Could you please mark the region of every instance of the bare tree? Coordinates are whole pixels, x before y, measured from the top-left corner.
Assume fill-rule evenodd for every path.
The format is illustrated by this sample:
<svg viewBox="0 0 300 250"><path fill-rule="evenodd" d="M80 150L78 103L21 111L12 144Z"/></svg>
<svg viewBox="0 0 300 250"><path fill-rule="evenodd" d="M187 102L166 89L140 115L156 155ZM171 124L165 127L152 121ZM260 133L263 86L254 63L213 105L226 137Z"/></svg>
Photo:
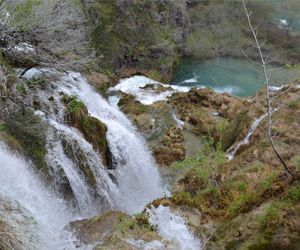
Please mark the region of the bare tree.
<svg viewBox="0 0 300 250"><path fill-rule="evenodd" d="M2 0L0 3L0 44L8 58L20 65L27 65L31 67L36 65L60 67L65 68L80 68L93 61L94 57L94 50L90 47L89 34L93 29L88 24L81 6L73 0L50 0L39 2L24 0L20 1L8 0Z"/></svg>
<svg viewBox="0 0 300 250"><path fill-rule="evenodd" d="M263 71L265 82L266 96L267 110L267 114L268 122L267 131L268 137L274 152L277 157L283 166L287 173L293 176L292 172L289 168L276 147L273 140L272 131L272 105L270 95L270 90L269 86L270 86L269 82L270 78L270 70L267 69L267 64L271 62L271 60L268 60L268 57L265 57L262 52L262 47L263 43L260 43L259 39L258 38L258 33L259 23L258 25L254 27L251 21L251 17L252 11L248 9L246 5L244 0L242 0L243 5L247 19L249 27L249 29L247 29L252 35L255 41L255 45L254 46L258 51L261 62L261 64Z"/></svg>

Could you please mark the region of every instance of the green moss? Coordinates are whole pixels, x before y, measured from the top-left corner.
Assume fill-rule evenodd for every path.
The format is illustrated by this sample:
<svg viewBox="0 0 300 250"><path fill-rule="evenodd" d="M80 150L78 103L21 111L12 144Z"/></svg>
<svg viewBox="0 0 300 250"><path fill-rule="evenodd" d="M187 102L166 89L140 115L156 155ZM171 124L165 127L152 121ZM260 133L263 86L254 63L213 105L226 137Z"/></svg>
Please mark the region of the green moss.
<svg viewBox="0 0 300 250"><path fill-rule="evenodd" d="M88 111L83 102L79 101L75 96L63 96L62 100L67 107L66 111L70 118L70 123L79 130L81 131L87 141L91 143L95 149L99 151L102 155L103 163L107 166L111 164L110 153L107 142L106 137L107 127L101 121L94 117L89 116Z"/></svg>
<svg viewBox="0 0 300 250"><path fill-rule="evenodd" d="M138 101L136 101L134 96L130 95L125 95L119 100L118 105L123 112L127 114L135 115L139 115L148 111L148 107Z"/></svg>
<svg viewBox="0 0 300 250"><path fill-rule="evenodd" d="M119 215L118 220L118 224L117 222L114 226L114 230L116 230L116 232L122 234L120 235L124 235L130 231L135 229L136 226L137 228L137 223L135 219L134 218L124 214L125 215Z"/></svg>
<svg viewBox="0 0 300 250"><path fill-rule="evenodd" d="M47 152L45 147L46 143L46 137L45 133L46 129L46 126L43 121L30 110L25 110L25 112L20 112L14 115L14 120L6 120L7 126L7 132L17 140L21 145L28 157L30 157L34 163L37 169L47 176L49 176L48 172L48 168L45 160L45 156Z"/></svg>
<svg viewBox="0 0 300 250"><path fill-rule="evenodd" d="M226 127L227 128L223 131L222 142L222 146L224 150L228 149L238 138L246 127L249 125L251 120L248 114L249 110L245 108L244 108L233 118Z"/></svg>

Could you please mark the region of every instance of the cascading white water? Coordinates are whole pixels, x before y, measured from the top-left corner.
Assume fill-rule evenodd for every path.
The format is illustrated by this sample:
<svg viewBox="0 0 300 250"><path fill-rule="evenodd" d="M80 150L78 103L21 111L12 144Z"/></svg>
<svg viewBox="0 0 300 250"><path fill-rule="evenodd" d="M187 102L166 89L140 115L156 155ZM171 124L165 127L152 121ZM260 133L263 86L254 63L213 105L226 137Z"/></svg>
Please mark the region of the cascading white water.
<svg viewBox="0 0 300 250"><path fill-rule="evenodd" d="M115 86L109 89L112 91L121 91L128 94L135 96L136 100L140 101L142 104L147 105L153 104L155 102L159 101L164 100L171 95L176 92L187 92L191 89L189 87L185 87L173 85L163 84L153 80L144 76L137 76L139 75L123 79ZM162 86L167 89L159 93L156 93L155 89ZM147 85L154 85L154 90L148 89L142 89Z"/></svg>
<svg viewBox="0 0 300 250"><path fill-rule="evenodd" d="M162 196L166 191L163 187L160 176L150 152L147 147L143 139L137 132L135 128L122 112L113 107L87 83L84 77L78 73L71 72L59 78L61 79L57 83L58 88L57 91L62 92L66 94L75 96L85 104L91 116L95 117L105 123L108 129L107 135L108 143L116 165L113 171L118 183L118 189L114 191L113 197L116 202L112 207L132 214L143 210L146 204L154 199Z"/></svg>
<svg viewBox="0 0 300 250"><path fill-rule="evenodd" d="M72 237L68 232L64 232L63 229L67 223L77 218L77 216L71 213L63 200L57 198L55 195L45 188L38 178L32 171L30 164L20 157L9 152L4 144L0 142L0 190L6 194L12 201L16 201L24 208L25 208L32 217L36 223L38 240L39 240L37 249L75 249L75 247L72 243ZM21 246L25 249L33 249L32 246Z"/></svg>
<svg viewBox="0 0 300 250"><path fill-rule="evenodd" d="M69 180L70 184L81 211L84 215L89 216L98 214L104 210L114 205L113 195L116 191L115 185L110 178L102 165L100 157L93 149L92 145L87 142L75 128L71 128L48 117L48 121L56 130L56 134L50 132L48 135L48 143L47 150L48 152L46 158L48 163L54 170L59 171L60 168L63 168L64 172ZM61 141L61 136L62 136L71 143L72 140L77 142L78 146L84 151L87 161L92 168L93 173L96 178L97 184L97 190L98 194L101 194L101 200L95 199L94 195L90 189L89 185L85 182L84 176L73 161L74 160L68 158L65 153Z"/></svg>
<svg viewBox="0 0 300 250"><path fill-rule="evenodd" d="M32 172L30 164L25 162L22 158L12 155L4 146L0 146L0 187L9 194L11 199L19 202L32 216L37 223L36 232L40 241L37 249L74 249L72 235L62 229L71 221L97 214L109 209L115 209L122 210L131 214L142 211L146 204L168 192L163 185L157 168L149 150L144 140L138 133L135 128L121 111L116 106L112 106L105 100L89 85L81 74L72 72L65 74L49 71L60 79L53 83L50 93L41 91L39 96L41 104L45 106L48 115L37 110L36 114L43 118L49 125L47 137L47 150L46 161L53 179L59 180L62 169L74 194L79 210L75 209L66 201L47 189ZM75 96L85 104L91 116L95 117L105 123L108 129L107 138L112 155L115 169L109 170L103 166L99 153L94 150L92 145L86 141L78 130L64 124L63 117L64 111L63 104L59 102L63 93L67 95ZM62 140L66 140L72 148L75 144L83 154L96 179L96 193L87 182L86 178L73 157L67 154L63 145ZM163 249L164 243L159 241L143 242L138 239L128 239L133 246L138 246L145 249ZM166 224L170 234L177 233L180 224L187 229L182 218L178 215L173 215L170 210L167 216L173 216L176 220L176 227L172 224ZM112 181L109 174L113 174L117 181ZM49 102L49 94L56 97ZM162 218L158 218L158 223L164 223ZM170 238L166 233L163 237ZM184 235L188 234L183 229Z"/></svg>
<svg viewBox="0 0 300 250"><path fill-rule="evenodd" d="M234 157L236 153L240 148L241 146L249 144L249 140L252 135L255 131L256 129L263 119L265 119L268 115L268 113L261 115L259 118L255 119L250 128L247 134L243 140L237 143L232 145L226 152L226 155L229 160L232 160ZM274 108L276 109L271 110L271 116L276 110L277 112L278 108Z"/></svg>
<svg viewBox="0 0 300 250"><path fill-rule="evenodd" d="M35 222L29 211L23 207L17 202L9 198L9 196L0 188L0 249L6 250L15 249L21 249L25 247L29 248L33 250L37 249L38 247L37 243L38 239L36 234L37 230Z"/></svg>
<svg viewBox="0 0 300 250"><path fill-rule="evenodd" d="M174 249L183 250L200 250L202 247L200 241L194 237L187 227L184 220L179 214L173 213L169 207L165 207L161 205L156 208L152 207L151 209L146 209L150 216L149 219L150 223L157 226L158 232L160 235L168 240L172 243Z"/></svg>
<svg viewBox="0 0 300 250"><path fill-rule="evenodd" d="M233 145L227 150L226 155L229 160L232 160L234 157L236 153L240 148L241 146L249 144L249 140L251 136L255 131L257 127L260 123L262 120L266 118L268 114L263 114L263 115L256 119L255 119L250 128L247 134L243 140Z"/></svg>

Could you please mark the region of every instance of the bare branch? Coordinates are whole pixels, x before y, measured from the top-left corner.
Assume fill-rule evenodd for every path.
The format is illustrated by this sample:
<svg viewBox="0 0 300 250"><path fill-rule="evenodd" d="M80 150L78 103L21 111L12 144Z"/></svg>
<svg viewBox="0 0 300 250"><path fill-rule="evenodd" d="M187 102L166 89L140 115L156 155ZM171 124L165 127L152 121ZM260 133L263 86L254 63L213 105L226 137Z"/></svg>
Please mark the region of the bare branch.
<svg viewBox="0 0 300 250"><path fill-rule="evenodd" d="M242 0L242 2L246 15L249 27L253 36L261 61L261 63L265 80L266 98L267 104L268 124L268 136L272 147L274 152L281 163L284 167L287 173L293 176L293 174L283 159L281 155L277 149L274 143L272 133L272 111L269 87L270 74L268 74L268 71L266 67L266 59L265 59L261 49L260 43L258 39L258 32L255 28L254 30L250 17L252 13L252 12L248 10L245 4L245 0Z"/></svg>
<svg viewBox="0 0 300 250"><path fill-rule="evenodd" d="M24 14L19 10L25 3L20 1L4 0L0 10L0 47L3 43L4 51L8 57L15 59L18 64L38 64L42 66L54 66L80 68L93 61L95 57L95 51L90 47L89 35L93 28L88 25L80 7L71 0L49 0L30 6L30 12Z"/></svg>

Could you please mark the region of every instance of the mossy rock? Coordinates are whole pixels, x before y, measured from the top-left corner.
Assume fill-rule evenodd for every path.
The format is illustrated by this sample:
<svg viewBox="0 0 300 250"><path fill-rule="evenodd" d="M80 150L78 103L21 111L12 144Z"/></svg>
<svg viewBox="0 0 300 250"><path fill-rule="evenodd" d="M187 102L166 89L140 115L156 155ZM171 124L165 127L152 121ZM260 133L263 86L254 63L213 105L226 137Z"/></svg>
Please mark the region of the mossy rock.
<svg viewBox="0 0 300 250"><path fill-rule="evenodd" d="M135 97L131 95L123 95L120 100L119 99L118 105L122 111L126 114L135 115L140 115L143 113L147 112L148 108L147 105L145 105L135 100Z"/></svg>
<svg viewBox="0 0 300 250"><path fill-rule="evenodd" d="M126 240L131 238L145 240L143 241L149 242L155 240L160 240L160 238L155 230L151 226L147 227L147 218L143 215L137 215L135 218L119 211L109 211L100 216L97 216L87 219L72 222L67 225L66 229L72 231L76 237L78 246L93 244L95 249L137 249L126 241Z"/></svg>
<svg viewBox="0 0 300 250"><path fill-rule="evenodd" d="M245 134L245 132L249 126L251 121L251 117L249 115L249 109L247 108L243 108L245 109L240 110L229 122L226 129L223 133L222 142L222 146L224 150L226 150Z"/></svg>
<svg viewBox="0 0 300 250"><path fill-rule="evenodd" d="M80 131L81 131L87 141L91 143L95 149L101 153L102 157L103 164L112 169L112 157L108 145L106 137L107 129L106 125L96 118L88 115L88 111L84 104L75 97L73 96L64 96L63 101L67 108L66 109L67 115L70 124L75 127Z"/></svg>
<svg viewBox="0 0 300 250"><path fill-rule="evenodd" d="M46 136L47 126L41 118L34 114L31 110L26 109L23 111L19 111L12 116L6 119L6 129L9 136L15 140L18 144L22 146L26 155L33 161L34 165L41 174L48 178L50 177L48 167L45 158L47 152L46 147Z"/></svg>

